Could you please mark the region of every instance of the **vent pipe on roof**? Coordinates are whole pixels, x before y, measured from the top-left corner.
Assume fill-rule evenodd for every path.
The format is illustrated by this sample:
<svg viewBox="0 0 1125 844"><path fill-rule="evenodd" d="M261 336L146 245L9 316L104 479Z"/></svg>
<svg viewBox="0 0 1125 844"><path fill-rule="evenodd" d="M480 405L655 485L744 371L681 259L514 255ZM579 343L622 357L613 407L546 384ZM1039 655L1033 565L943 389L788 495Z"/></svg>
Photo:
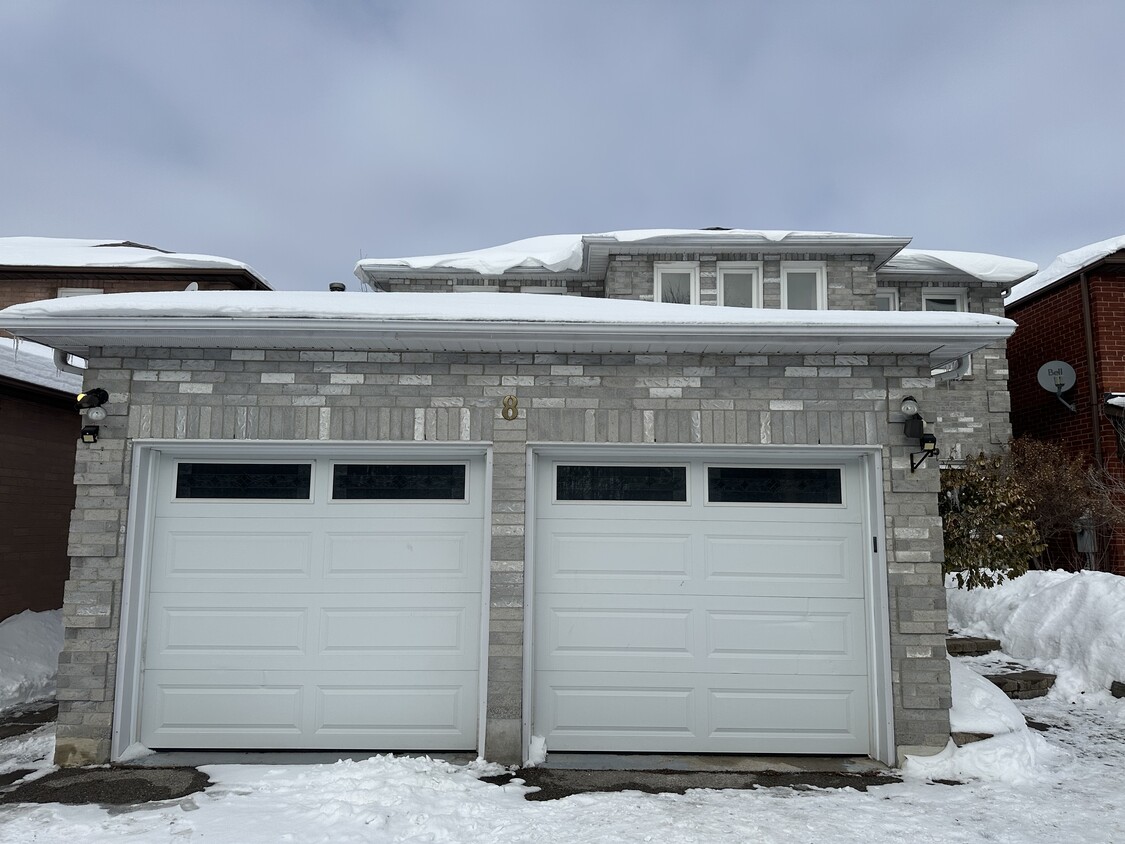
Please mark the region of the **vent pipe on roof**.
<svg viewBox="0 0 1125 844"><path fill-rule="evenodd" d="M342 282L330 282L328 286L329 291L334 292L346 292L346 284Z"/></svg>

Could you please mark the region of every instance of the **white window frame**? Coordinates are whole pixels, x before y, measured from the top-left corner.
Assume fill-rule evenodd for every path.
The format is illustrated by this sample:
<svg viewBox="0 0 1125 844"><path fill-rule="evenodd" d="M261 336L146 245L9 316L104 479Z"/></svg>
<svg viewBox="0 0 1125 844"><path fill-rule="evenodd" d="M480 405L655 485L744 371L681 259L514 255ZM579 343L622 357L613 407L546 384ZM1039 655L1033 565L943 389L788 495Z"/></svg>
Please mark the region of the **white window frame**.
<svg viewBox="0 0 1125 844"><path fill-rule="evenodd" d="M922 305L922 310L927 311L926 306L927 300L931 298L951 298L957 301L957 312L968 312L968 291L964 288L941 287L923 288L921 293ZM931 370L931 376L937 376L949 371L957 366L957 361L939 368ZM972 376L972 358L970 354L961 359L965 361L965 372L963 377Z"/></svg>
<svg viewBox="0 0 1125 844"><path fill-rule="evenodd" d="M825 262L813 261L783 261L780 268L781 276L781 309L788 309L788 288L787 277L789 272L807 272L814 271L817 276L817 310L827 310L827 290L826 267Z"/></svg>
<svg viewBox="0 0 1125 844"><path fill-rule="evenodd" d="M899 294L896 288L877 287L875 295L877 299L881 297L886 298L890 301L890 311L899 311Z"/></svg>
<svg viewBox="0 0 1125 844"><path fill-rule="evenodd" d="M957 312L968 312L967 301L967 290L963 288L945 288L936 287L922 289L922 310L927 311L926 302L930 299L936 299L940 298L944 299L951 298L957 300Z"/></svg>
<svg viewBox="0 0 1125 844"><path fill-rule="evenodd" d="M654 262L654 302L662 302L662 276L664 272L690 273L690 296L689 303L694 305L699 303L700 296L699 267L698 262Z"/></svg>
<svg viewBox="0 0 1125 844"><path fill-rule="evenodd" d="M748 273L753 275L751 308L763 308L763 262L732 262L720 262L716 264L717 276L717 302L719 306L725 305L725 276L726 272L744 274Z"/></svg>

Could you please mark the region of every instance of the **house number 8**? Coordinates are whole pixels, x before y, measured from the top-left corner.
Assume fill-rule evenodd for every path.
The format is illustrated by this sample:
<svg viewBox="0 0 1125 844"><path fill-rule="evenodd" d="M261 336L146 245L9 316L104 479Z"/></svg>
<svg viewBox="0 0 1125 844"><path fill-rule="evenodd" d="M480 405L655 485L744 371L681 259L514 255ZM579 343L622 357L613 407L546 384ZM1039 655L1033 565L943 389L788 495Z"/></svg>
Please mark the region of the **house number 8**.
<svg viewBox="0 0 1125 844"><path fill-rule="evenodd" d="M515 395L508 395L503 398L502 405L502 415L504 419L510 421L515 420L518 416L518 401Z"/></svg>

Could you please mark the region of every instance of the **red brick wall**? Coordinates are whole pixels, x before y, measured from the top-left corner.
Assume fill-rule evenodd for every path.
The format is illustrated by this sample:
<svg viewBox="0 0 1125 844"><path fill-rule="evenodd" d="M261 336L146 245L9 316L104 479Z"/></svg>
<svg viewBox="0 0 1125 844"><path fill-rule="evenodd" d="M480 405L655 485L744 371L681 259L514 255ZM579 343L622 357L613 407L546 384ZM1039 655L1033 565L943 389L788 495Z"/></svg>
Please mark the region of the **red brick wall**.
<svg viewBox="0 0 1125 844"><path fill-rule="evenodd" d="M37 611L62 607L64 584L68 576L67 538L75 494L73 479L76 443L80 427L80 416L64 405L5 388L0 394L0 522L0 620L28 608Z"/></svg>
<svg viewBox="0 0 1125 844"><path fill-rule="evenodd" d="M1006 313L1020 325L1008 344L1013 434L1060 442L1073 453L1094 457L1093 419L1097 420L1104 469L1125 481L1125 465L1118 454L1115 431L1102 412L1102 395L1107 392L1125 392L1125 274L1113 266L1104 266L1088 273L1095 354L1095 394L1090 394L1080 283L1077 277L1052 293L1017 304ZM1036 382L1039 368L1049 360L1062 360L1074 366L1077 386L1065 397L1077 406L1077 413L1071 413ZM1106 552L1106 565L1125 575L1125 531L1118 531ZM1051 556L1058 561L1074 555L1075 549L1072 541L1064 547L1048 549Z"/></svg>

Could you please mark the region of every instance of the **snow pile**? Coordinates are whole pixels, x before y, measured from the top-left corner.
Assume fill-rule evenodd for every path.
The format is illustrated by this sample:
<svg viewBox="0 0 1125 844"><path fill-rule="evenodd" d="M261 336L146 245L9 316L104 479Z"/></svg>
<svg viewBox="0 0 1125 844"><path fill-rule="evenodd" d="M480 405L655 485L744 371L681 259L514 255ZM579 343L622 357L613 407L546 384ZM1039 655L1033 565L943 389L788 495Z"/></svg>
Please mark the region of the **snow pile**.
<svg viewBox="0 0 1125 844"><path fill-rule="evenodd" d="M41 612L25 611L0 622L0 711L29 702L54 695L59 653L63 643L62 610Z"/></svg>
<svg viewBox="0 0 1125 844"><path fill-rule="evenodd" d="M1011 700L992 683L956 660L949 658L953 705L950 711L951 731L990 734L991 738L957 747L951 741L940 754L926 757L908 757L902 771L906 776L931 780L938 779L961 780L971 779L1014 784L1032 781L1050 772L1068 756L1028 729L1025 718Z"/></svg>
<svg viewBox="0 0 1125 844"><path fill-rule="evenodd" d="M1106 573L1092 572L1034 571L989 589L962 590L949 580L947 592L951 626L964 633L1000 639L1004 652L1058 676L1052 693L1068 696L1107 689L1113 681L1125 681L1125 578Z"/></svg>
<svg viewBox="0 0 1125 844"><path fill-rule="evenodd" d="M1056 282L1120 250L1125 249L1125 234L1112 238L1087 245L1060 255L1042 271L1012 288L1009 295L1005 300L1005 305L1011 305Z"/></svg>

